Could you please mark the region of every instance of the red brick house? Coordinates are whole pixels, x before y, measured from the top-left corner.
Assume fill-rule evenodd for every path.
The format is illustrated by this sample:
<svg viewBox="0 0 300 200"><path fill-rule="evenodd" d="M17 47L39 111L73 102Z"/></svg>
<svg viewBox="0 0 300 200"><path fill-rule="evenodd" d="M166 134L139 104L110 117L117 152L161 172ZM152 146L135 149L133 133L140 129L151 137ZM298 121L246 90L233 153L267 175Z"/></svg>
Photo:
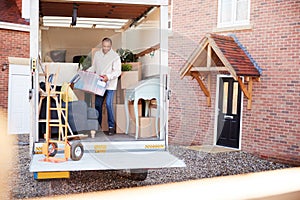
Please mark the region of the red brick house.
<svg viewBox="0 0 300 200"><path fill-rule="evenodd" d="M229 0L204 1L194 0L189 1L178 0L170 2L170 26L171 30L169 40L169 66L171 70L171 87L172 93L170 101L169 118L169 140L171 144L194 145L219 145L243 150L268 159L299 165L300 161L300 72L299 68L300 62L300 1L287 1ZM1 66L7 62L7 56L29 57L29 33L28 22L21 18L21 0L8 0L0 2L0 27L1 49L0 60ZM8 69L0 72L0 93L0 107L7 108ZM235 131L232 136L231 130Z"/></svg>
<svg viewBox="0 0 300 200"><path fill-rule="evenodd" d="M171 83L172 97L170 103L169 130L171 143L203 145L213 145L217 144L230 147L230 140L238 140L236 148L270 159L300 165L300 83L299 79L300 75L299 67L300 63L300 1L268 1L246 0L241 1L233 0L227 1L223 0L213 1L188 1L177 0L172 2L172 33L169 42L169 64L171 68ZM203 73L203 68L198 72L204 86L210 90L210 108L207 104L207 98L195 79L188 75L181 77L183 68L189 64L194 68L206 66L207 62L207 47L203 49L204 53L192 60L194 51L204 46L201 42L207 33L227 36L233 34L252 57L252 65L258 65L262 70L260 78L252 82L252 94L251 109L247 109L248 99L243 95L239 122L240 128L237 135L230 135L222 141L222 135L218 129L219 124L229 130L236 125L225 121L236 120L235 115L231 115L234 110L234 96L234 88L229 89L232 83L223 84L228 81L223 79L228 77L220 74L233 74L228 71L224 73L219 70ZM226 65L227 60L229 65L234 65L230 59L236 55L232 51L228 57L220 63L216 51L213 47L210 59L214 67ZM249 81L244 78L244 87L249 89ZM233 48L226 47L223 53ZM236 63L242 67L245 63ZM224 97L225 92L229 98Z"/></svg>
<svg viewBox="0 0 300 200"><path fill-rule="evenodd" d="M4 1L0 1L0 39L0 69L1 67L0 76L0 91L1 95L0 100L0 107L6 109L8 104L7 99L8 101L8 71L4 66L8 65L8 57L22 57L29 58L29 23L21 17L21 13L22 9L21 0L6 0Z"/></svg>

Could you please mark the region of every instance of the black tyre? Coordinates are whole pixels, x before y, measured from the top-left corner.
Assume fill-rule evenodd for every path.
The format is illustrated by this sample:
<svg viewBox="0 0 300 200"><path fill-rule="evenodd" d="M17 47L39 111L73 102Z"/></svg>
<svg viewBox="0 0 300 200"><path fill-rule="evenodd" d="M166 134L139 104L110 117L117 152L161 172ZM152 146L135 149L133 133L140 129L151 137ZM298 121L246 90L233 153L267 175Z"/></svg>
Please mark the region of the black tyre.
<svg viewBox="0 0 300 200"><path fill-rule="evenodd" d="M57 153L57 147L58 147L57 143L51 142L50 144L49 142L48 150L48 154L50 157L54 157Z"/></svg>
<svg viewBox="0 0 300 200"><path fill-rule="evenodd" d="M143 181L147 178L148 172L148 170L146 169L131 169L130 172L130 179L132 180L139 181Z"/></svg>
<svg viewBox="0 0 300 200"><path fill-rule="evenodd" d="M80 142L76 141L77 142L73 142L71 145L71 159L75 161L77 161L81 159L83 155L84 151L83 145Z"/></svg>

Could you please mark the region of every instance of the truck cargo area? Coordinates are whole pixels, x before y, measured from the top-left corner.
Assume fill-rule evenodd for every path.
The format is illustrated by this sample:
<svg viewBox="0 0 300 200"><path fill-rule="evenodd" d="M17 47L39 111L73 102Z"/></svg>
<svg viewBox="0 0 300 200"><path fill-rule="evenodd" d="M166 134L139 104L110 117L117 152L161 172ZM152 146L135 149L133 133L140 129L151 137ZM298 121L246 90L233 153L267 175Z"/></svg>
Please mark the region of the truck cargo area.
<svg viewBox="0 0 300 200"><path fill-rule="evenodd" d="M167 76L168 72L167 65L163 66L160 49L162 12L160 3L155 1L157 3L143 1L139 2L129 1L113 1L109 2L81 1L50 1L40 0L40 20L39 25L40 49L40 58L39 73L44 72L46 66L50 73L56 74L55 85L59 90L63 84L71 80L83 66L80 59L84 58L93 60L93 55L101 46L101 40L105 37L111 38L113 42L113 48L115 51L119 49L128 49L137 55L138 60L130 73L123 72L118 82L118 87L115 93L114 105L116 127L115 127L117 134L109 139L113 141L134 141L133 135L136 140L155 140L160 141L166 138L165 131L166 121L164 112L157 113L166 106L166 99L161 98L167 93L163 88L167 81ZM69 113L69 122L73 132L78 132L94 130L99 131L108 131L106 108L104 105L101 128L96 125L95 112L95 95L88 92L74 88L73 90L78 102L70 102L69 104L72 109ZM138 87L142 81L146 82L149 80L157 80L158 88L154 96L160 97L151 99L149 110L145 116L145 101L141 99L138 105L138 116L134 116L133 102L126 100L126 91L130 88ZM43 138L45 133L46 125L45 101L40 100L41 108L39 112L39 121L38 130L34 136L35 142L40 142ZM46 81L44 76L38 76L39 88ZM129 106L129 118L125 112L125 106L127 102ZM57 128L51 128L51 132L55 135L57 132ZM81 116L86 112L87 116ZM139 134L135 135L137 129ZM130 121L127 128L127 121ZM125 134L126 129L129 134ZM139 127L136 129L137 122Z"/></svg>
<svg viewBox="0 0 300 200"><path fill-rule="evenodd" d="M185 167L184 162L175 157L168 152L168 110L169 100L168 35L168 1L164 0L136 1L131 0L93 1L84 0L73 1L41 0L31 4L31 15L30 19L31 31L31 58L35 62L31 62L33 95L31 100L32 112L31 152L33 153L30 168L30 172L54 172L90 170L130 169L149 169L169 167ZM122 63L130 63L131 71L123 71L118 80L118 85L113 102L116 134L109 136L105 134L108 130L107 114L104 102L102 117L102 125L98 123L97 111L95 107L95 94L91 91L78 87L71 82L76 75L90 67L93 62L95 52L100 50L102 40L105 36L112 40L112 49L118 52L131 51L136 59L129 60L123 60L120 52ZM68 136L70 140L64 143L54 142L66 138L61 133L61 124L58 128L54 125L59 121L64 127L68 127ZM79 159L75 161L72 157L68 157L68 151L75 155L76 151L72 145L73 141L81 142L77 147L81 153ZM49 157L49 152L55 150L54 158L68 158L61 162L44 162L45 155ZM57 103L62 99L65 103Z"/></svg>

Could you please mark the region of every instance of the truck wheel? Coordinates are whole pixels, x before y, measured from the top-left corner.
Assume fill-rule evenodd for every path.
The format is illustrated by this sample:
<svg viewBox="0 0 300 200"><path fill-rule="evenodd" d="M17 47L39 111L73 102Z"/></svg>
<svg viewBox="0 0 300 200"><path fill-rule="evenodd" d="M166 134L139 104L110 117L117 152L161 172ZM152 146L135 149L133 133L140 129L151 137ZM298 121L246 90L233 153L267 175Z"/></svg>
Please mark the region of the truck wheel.
<svg viewBox="0 0 300 200"><path fill-rule="evenodd" d="M83 145L79 142L73 142L71 145L71 159L75 161L77 161L81 159L83 155L84 151Z"/></svg>
<svg viewBox="0 0 300 200"><path fill-rule="evenodd" d="M148 170L146 169L131 169L130 172L130 179L132 180L139 181L143 181L147 178L148 172Z"/></svg>
<svg viewBox="0 0 300 200"><path fill-rule="evenodd" d="M53 142L49 143L48 150L48 154L50 157L54 157L57 153L57 146L58 148L57 143L53 143L55 142L51 143Z"/></svg>

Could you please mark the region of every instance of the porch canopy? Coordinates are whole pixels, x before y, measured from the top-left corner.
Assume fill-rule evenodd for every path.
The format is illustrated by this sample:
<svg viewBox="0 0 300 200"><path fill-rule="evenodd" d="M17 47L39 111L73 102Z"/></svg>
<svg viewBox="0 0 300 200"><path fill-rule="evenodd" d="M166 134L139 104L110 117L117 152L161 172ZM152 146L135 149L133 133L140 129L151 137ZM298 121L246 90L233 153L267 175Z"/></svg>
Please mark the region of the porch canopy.
<svg viewBox="0 0 300 200"><path fill-rule="evenodd" d="M200 42L198 46L189 58L180 72L181 79L186 76L190 76L198 82L201 89L207 97L207 103L209 107L211 104L211 94L210 90L211 86L211 74L213 73L230 74L236 80L237 80L244 94L248 100L247 108L251 110L252 100L252 93L253 81L259 81L262 70L247 51L237 39L234 35L228 36L219 35L215 34L207 34ZM247 82L247 86L243 83ZM244 82L243 82L242 77L244 77ZM205 79L207 80L205 85Z"/></svg>

